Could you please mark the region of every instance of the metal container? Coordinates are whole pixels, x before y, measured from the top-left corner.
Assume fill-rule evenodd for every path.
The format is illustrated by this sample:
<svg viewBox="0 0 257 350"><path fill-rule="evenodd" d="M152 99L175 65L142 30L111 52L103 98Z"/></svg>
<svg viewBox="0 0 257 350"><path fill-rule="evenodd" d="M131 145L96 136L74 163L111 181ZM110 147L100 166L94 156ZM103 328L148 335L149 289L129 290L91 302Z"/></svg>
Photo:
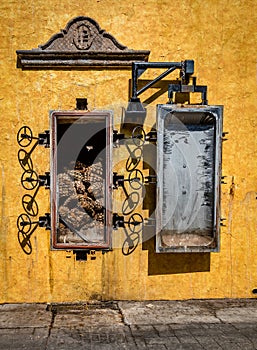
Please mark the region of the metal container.
<svg viewBox="0 0 257 350"><path fill-rule="evenodd" d="M157 109L157 177L158 181L157 189L156 226L156 249L157 253L166 252L207 252L219 250L220 201L221 157L222 131L222 116L223 110L222 106L159 105Z"/></svg>

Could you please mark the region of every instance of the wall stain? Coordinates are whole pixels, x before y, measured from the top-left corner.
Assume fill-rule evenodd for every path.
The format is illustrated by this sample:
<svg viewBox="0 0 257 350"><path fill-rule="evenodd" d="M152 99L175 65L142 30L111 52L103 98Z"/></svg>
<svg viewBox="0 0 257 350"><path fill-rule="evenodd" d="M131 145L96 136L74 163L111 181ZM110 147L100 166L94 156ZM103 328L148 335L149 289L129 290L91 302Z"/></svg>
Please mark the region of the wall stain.
<svg viewBox="0 0 257 350"><path fill-rule="evenodd" d="M51 299L52 299L54 284L53 269L52 262L52 258L50 252L48 256L49 260L49 283L50 293Z"/></svg>
<svg viewBox="0 0 257 350"><path fill-rule="evenodd" d="M234 176L232 176L232 178L229 193L228 211L228 218L227 222L228 222L227 228L228 226L227 233L227 234L231 235L232 229L233 211L233 204L235 193L235 187Z"/></svg>

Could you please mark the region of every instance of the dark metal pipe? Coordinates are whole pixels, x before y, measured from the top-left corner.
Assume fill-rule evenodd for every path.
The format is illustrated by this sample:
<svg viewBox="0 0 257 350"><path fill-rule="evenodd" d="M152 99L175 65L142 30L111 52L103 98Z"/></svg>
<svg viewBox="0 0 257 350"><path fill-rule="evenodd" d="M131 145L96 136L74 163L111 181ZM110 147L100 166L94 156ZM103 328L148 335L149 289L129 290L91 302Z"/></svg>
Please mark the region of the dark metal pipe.
<svg viewBox="0 0 257 350"><path fill-rule="evenodd" d="M182 67L182 62L134 62L133 65L137 68L169 68L173 67L180 68Z"/></svg>
<svg viewBox="0 0 257 350"><path fill-rule="evenodd" d="M137 96L137 77L138 73L137 64L133 62L132 65L132 96L135 97Z"/></svg>

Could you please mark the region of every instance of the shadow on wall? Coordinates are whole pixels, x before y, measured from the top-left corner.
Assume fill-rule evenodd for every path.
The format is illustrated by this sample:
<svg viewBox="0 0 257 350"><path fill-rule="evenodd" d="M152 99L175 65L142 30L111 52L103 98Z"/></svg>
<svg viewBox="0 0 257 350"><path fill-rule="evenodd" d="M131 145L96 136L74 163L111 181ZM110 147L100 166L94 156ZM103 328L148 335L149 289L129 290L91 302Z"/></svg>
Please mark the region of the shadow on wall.
<svg viewBox="0 0 257 350"><path fill-rule="evenodd" d="M150 239L143 242L143 250L148 250L148 275L155 275L174 274L183 273L202 272L206 272L210 271L210 253L155 253L155 236ZM149 235L149 232L146 234Z"/></svg>
<svg viewBox="0 0 257 350"><path fill-rule="evenodd" d="M142 250L148 250L148 275L153 275L176 274L181 273L204 272L210 271L210 253L200 253L155 253L155 226L144 226L142 241L143 241ZM155 184L151 184L147 186L143 204L143 209L148 210L150 216L154 214L156 202L155 195L156 191ZM151 146L144 146L144 169L149 169L149 175L155 175L155 171L150 165L155 163L156 155L153 148L151 151L146 150Z"/></svg>
<svg viewBox="0 0 257 350"><path fill-rule="evenodd" d="M178 80L162 80L157 82L149 88L149 91L152 91L152 94L147 98L141 101L143 104L147 106L148 104L152 103L165 93L168 93L168 89L169 84L178 84ZM190 94L188 93L176 93L174 102L177 103L184 103L189 102L190 98ZM138 90L142 89L143 87L152 82L152 80L143 79L139 79L138 82ZM132 81L133 80L129 79L128 98L129 100L131 96L132 86ZM168 94L167 95L167 103L168 101Z"/></svg>

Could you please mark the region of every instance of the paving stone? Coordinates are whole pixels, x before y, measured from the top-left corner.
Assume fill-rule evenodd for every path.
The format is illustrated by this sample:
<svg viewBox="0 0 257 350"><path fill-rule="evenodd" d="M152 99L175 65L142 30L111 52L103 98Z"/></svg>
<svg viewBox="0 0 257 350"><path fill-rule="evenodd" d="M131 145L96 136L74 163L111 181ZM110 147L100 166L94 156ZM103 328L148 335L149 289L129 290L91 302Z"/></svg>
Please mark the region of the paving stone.
<svg viewBox="0 0 257 350"><path fill-rule="evenodd" d="M212 328L206 328L205 334L208 334L210 336L221 336L225 334L221 331L221 330L214 327L210 327Z"/></svg>
<svg viewBox="0 0 257 350"><path fill-rule="evenodd" d="M53 312L46 311L46 305L0 305L0 319L7 315L7 322L0 324L0 350L66 350L71 349L82 350L107 350L166 349L178 350L183 349L196 350L200 349L213 350L236 350L240 349L247 350L257 349L257 326L255 317L251 317L255 303L242 301L228 301L224 300L219 302L213 301L193 301L177 302L167 302L167 308L160 313L160 306L165 309L165 302L138 302L139 313L143 314L144 307L149 316L157 312L156 321L152 325L151 318L145 320L145 324L140 323L144 319L140 318L139 323L129 324L124 322L118 307L113 303L96 304L89 307L82 305L75 307L60 306L55 309L56 315L52 325L52 318ZM232 315L231 310L237 310L232 319L223 323L212 321L215 307L217 312L228 310L228 314ZM206 317L210 314L209 322L196 322L196 310L203 310ZM181 312L180 318L175 318L176 322L170 322L171 305ZM239 322L239 313L242 308L242 316L247 322ZM37 315L41 318L34 323L41 326L33 327L33 321ZM246 318L246 311L250 308L250 317ZM131 302L134 307L137 302ZM28 319L31 313L32 321Z"/></svg>
<svg viewBox="0 0 257 350"><path fill-rule="evenodd" d="M79 327L100 326L100 325L105 326L116 324L117 325L122 325L122 318L118 310L98 308L92 309L85 309L75 313L70 310L66 312L62 311L62 313L56 315L54 325L55 328L62 328L68 325L72 327L73 326Z"/></svg>
<svg viewBox="0 0 257 350"><path fill-rule="evenodd" d="M238 322L242 323L243 322L248 323L248 322L252 323L253 322L257 323L257 317L256 306L254 307L249 307L245 308L239 307L226 308L219 310L217 310L216 315L221 321L226 323L231 323L231 321L234 323Z"/></svg>
<svg viewBox="0 0 257 350"><path fill-rule="evenodd" d="M218 338L219 340L219 342L224 343L228 342L231 343L249 343L249 342L248 338L242 335L235 331L234 334L228 334L222 335Z"/></svg>
<svg viewBox="0 0 257 350"><path fill-rule="evenodd" d="M164 346L165 342L165 338L146 338L145 341L148 346L151 345L156 345L163 344Z"/></svg>
<svg viewBox="0 0 257 350"><path fill-rule="evenodd" d="M114 350L118 349L117 350L121 348L119 347L117 347L117 348L112 345L108 344L94 344L92 345L91 345L90 349L93 350Z"/></svg>
<svg viewBox="0 0 257 350"><path fill-rule="evenodd" d="M202 345L204 349L221 349L220 345L210 336L206 336L208 335L204 336L196 336L197 341Z"/></svg>
<svg viewBox="0 0 257 350"><path fill-rule="evenodd" d="M191 335L188 329L186 327L185 329L175 330L174 329L175 336L180 337L186 337Z"/></svg>
<svg viewBox="0 0 257 350"><path fill-rule="evenodd" d="M153 324L151 325L162 324L177 323L186 324L189 318L192 322L203 323L207 322L220 323L220 320L216 317L211 309L206 307L205 304L196 303L191 301L159 301L149 302L145 301L143 302L123 301L118 303L119 307L123 315L124 319L127 324Z"/></svg>
<svg viewBox="0 0 257 350"><path fill-rule="evenodd" d="M168 326L170 325L154 325L154 328L160 337L165 337L174 336L174 331Z"/></svg>
<svg viewBox="0 0 257 350"><path fill-rule="evenodd" d="M50 325L52 318L52 314L46 311L46 304L5 304L0 306L0 328L24 328L33 327L31 328L40 327L47 327Z"/></svg>
<svg viewBox="0 0 257 350"><path fill-rule="evenodd" d="M200 328L191 328L189 325L188 329L189 333L194 336L201 335L203 336L206 335L207 332L206 329Z"/></svg>
<svg viewBox="0 0 257 350"><path fill-rule="evenodd" d="M245 349L239 345L235 343L225 343L221 345L222 349L225 350L236 350Z"/></svg>
<svg viewBox="0 0 257 350"><path fill-rule="evenodd" d="M202 349L209 350L218 350L223 348L221 347L216 343L211 343L209 344L200 344L202 347Z"/></svg>
<svg viewBox="0 0 257 350"><path fill-rule="evenodd" d="M158 337L158 333L157 332L152 325L137 325L135 326L131 326L131 332L134 337L142 337L146 338L150 337L150 338L154 337Z"/></svg>
<svg viewBox="0 0 257 350"><path fill-rule="evenodd" d="M227 324L229 323L225 324L224 323L221 325L216 325L216 329L218 329L227 334L227 333L232 332L234 332L236 329L236 327L231 324Z"/></svg>
<svg viewBox="0 0 257 350"><path fill-rule="evenodd" d="M172 349L173 350L203 350L203 347L199 344L191 343L193 344L180 344L176 345L176 346L174 349L174 345L168 346L166 344L166 348L170 350Z"/></svg>
<svg viewBox="0 0 257 350"><path fill-rule="evenodd" d="M47 345L47 346L46 350L69 350L73 349L80 350L92 350L92 348L90 344L68 344L70 343L63 344L54 342L52 343ZM42 348L39 350L43 350ZM32 347L31 350L33 349L34 350Z"/></svg>
<svg viewBox="0 0 257 350"><path fill-rule="evenodd" d="M33 335L34 331L35 331L34 328L30 327L28 328L12 328L0 329L0 336L11 335L22 334L27 335L25 334ZM44 330L47 332L47 329Z"/></svg>
<svg viewBox="0 0 257 350"><path fill-rule="evenodd" d="M241 347L239 348L245 350L250 350L257 349L257 347L252 344L237 344Z"/></svg>
<svg viewBox="0 0 257 350"><path fill-rule="evenodd" d="M177 337L173 336L171 337L165 337L164 342L165 340L165 344L166 346L171 345L174 347L175 345L180 344L180 343Z"/></svg>
<svg viewBox="0 0 257 350"><path fill-rule="evenodd" d="M4 349L8 347L17 348L23 349L24 347L29 349L33 347L41 349L45 347L47 341L48 331L47 329L42 329L35 331L35 328L21 328L17 329L6 329L4 333L1 329L0 336L0 349Z"/></svg>
<svg viewBox="0 0 257 350"><path fill-rule="evenodd" d="M199 344L197 340L198 339L196 339L192 336L180 336L182 337L178 337L179 341L182 343L195 343Z"/></svg>
<svg viewBox="0 0 257 350"><path fill-rule="evenodd" d="M147 349L147 346L145 340L142 338L135 338L135 343L137 348L140 349Z"/></svg>
<svg viewBox="0 0 257 350"><path fill-rule="evenodd" d="M231 322L231 324L234 328L238 329L242 330L241 329L245 330L245 329L249 330L250 329L255 329L257 332L257 325L254 321L253 323L249 322L241 323L242 322L235 323Z"/></svg>

